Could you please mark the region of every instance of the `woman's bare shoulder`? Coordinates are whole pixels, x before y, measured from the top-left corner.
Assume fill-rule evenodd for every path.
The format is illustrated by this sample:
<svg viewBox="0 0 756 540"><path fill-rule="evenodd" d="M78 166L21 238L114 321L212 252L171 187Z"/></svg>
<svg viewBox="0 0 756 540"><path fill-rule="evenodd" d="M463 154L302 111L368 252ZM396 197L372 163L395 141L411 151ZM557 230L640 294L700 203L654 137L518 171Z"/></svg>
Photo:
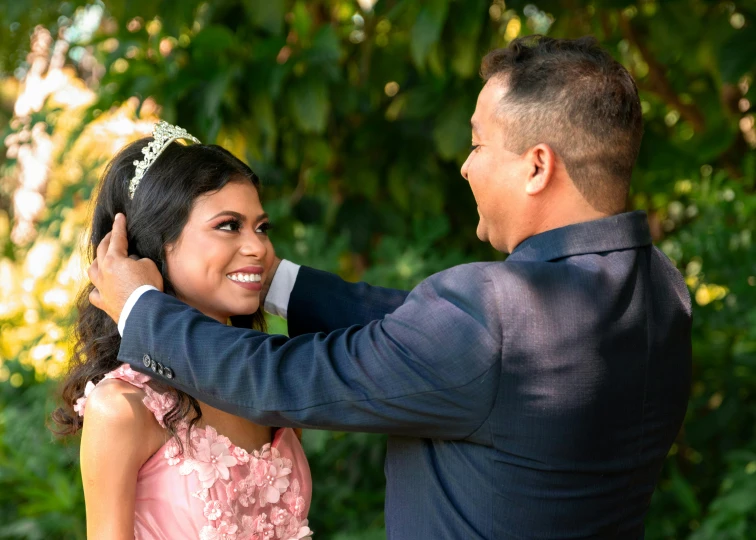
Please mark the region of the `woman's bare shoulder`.
<svg viewBox="0 0 756 540"><path fill-rule="evenodd" d="M145 461L160 448L167 438L167 432L157 421L153 414L143 401L146 395L144 390L126 382L116 379L107 379L100 382L90 393L86 402L84 418L84 433L82 444L98 445L107 439L109 443L118 442L125 450L134 453Z"/></svg>

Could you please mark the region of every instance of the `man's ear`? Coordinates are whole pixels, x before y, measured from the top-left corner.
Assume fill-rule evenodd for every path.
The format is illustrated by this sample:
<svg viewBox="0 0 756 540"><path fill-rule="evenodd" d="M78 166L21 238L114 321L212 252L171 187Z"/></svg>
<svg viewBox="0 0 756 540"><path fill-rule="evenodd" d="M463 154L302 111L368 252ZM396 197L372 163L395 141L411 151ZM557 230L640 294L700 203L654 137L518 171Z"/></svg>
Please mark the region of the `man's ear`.
<svg viewBox="0 0 756 540"><path fill-rule="evenodd" d="M554 173L556 161L556 155L549 145L542 143L531 148L527 153L525 157L529 162L529 171L526 183L526 193L529 195L536 195L542 192L549 185Z"/></svg>

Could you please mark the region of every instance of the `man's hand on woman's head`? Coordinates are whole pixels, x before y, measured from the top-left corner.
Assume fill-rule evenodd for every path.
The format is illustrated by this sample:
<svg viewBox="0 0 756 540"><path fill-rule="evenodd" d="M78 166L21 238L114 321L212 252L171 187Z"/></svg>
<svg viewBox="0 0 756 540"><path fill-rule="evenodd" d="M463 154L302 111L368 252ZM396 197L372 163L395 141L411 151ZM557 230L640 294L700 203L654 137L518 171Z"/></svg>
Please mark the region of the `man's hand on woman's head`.
<svg viewBox="0 0 756 540"><path fill-rule="evenodd" d="M130 295L139 287L143 285L151 285L162 291L163 287L163 280L159 270L153 261L145 258L139 259L134 256L129 257L125 215L118 213L115 218L112 231L103 238L97 249L96 258L88 270L88 274L95 288L89 295L90 303L104 311L117 323L124 306Z"/></svg>

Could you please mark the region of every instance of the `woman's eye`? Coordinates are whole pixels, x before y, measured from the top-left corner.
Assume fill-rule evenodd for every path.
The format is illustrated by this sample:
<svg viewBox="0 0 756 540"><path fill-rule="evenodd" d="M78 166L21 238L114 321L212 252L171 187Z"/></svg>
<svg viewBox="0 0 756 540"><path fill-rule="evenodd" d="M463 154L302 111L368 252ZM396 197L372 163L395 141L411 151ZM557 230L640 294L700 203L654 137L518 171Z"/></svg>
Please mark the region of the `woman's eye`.
<svg viewBox="0 0 756 540"><path fill-rule="evenodd" d="M268 234L268 233L273 227L273 225L269 222L264 222L260 224L256 230L257 233Z"/></svg>
<svg viewBox="0 0 756 540"><path fill-rule="evenodd" d="M220 230L231 231L238 231L241 227L241 223L237 220L230 220L217 225L216 229Z"/></svg>
<svg viewBox="0 0 756 540"><path fill-rule="evenodd" d="M480 145L472 145L471 144L470 149L471 152L476 150Z"/></svg>

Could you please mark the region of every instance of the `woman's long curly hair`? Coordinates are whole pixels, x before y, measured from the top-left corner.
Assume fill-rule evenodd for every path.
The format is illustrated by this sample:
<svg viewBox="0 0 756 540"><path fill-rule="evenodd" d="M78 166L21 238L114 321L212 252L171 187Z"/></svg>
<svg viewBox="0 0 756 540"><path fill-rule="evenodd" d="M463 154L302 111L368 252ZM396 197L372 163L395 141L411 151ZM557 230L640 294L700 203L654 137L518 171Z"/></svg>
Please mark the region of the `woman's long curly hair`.
<svg viewBox="0 0 756 540"><path fill-rule="evenodd" d="M176 295L168 277L166 262L166 246L177 241L199 196L218 191L230 182L250 182L259 192L260 180L249 167L226 150L216 145L184 145L172 142L147 170L131 200L127 188L135 173L134 162L144 158L142 150L153 138L147 137L128 145L108 164L101 181L94 208L87 252L89 264L94 260L98 244L112 228L115 215L120 212L127 216L129 254L151 259L161 271L165 293ZM52 417L57 426L56 433L63 436L76 434L82 427L84 421L72 407L83 394L88 381L97 383L108 373L121 365L117 357L121 340L116 323L103 311L90 304L89 295L94 286L89 282L79 294L76 303L78 315L74 328L75 343L68 371L61 389L63 405L53 412ZM179 424L184 420L188 421L187 441L192 427L199 421L202 413L198 402L188 394L152 381L150 385L163 392L171 392L176 399L175 405L164 417L165 426L183 448L178 432ZM261 309L257 313L234 320L234 324L264 330L266 324Z"/></svg>

